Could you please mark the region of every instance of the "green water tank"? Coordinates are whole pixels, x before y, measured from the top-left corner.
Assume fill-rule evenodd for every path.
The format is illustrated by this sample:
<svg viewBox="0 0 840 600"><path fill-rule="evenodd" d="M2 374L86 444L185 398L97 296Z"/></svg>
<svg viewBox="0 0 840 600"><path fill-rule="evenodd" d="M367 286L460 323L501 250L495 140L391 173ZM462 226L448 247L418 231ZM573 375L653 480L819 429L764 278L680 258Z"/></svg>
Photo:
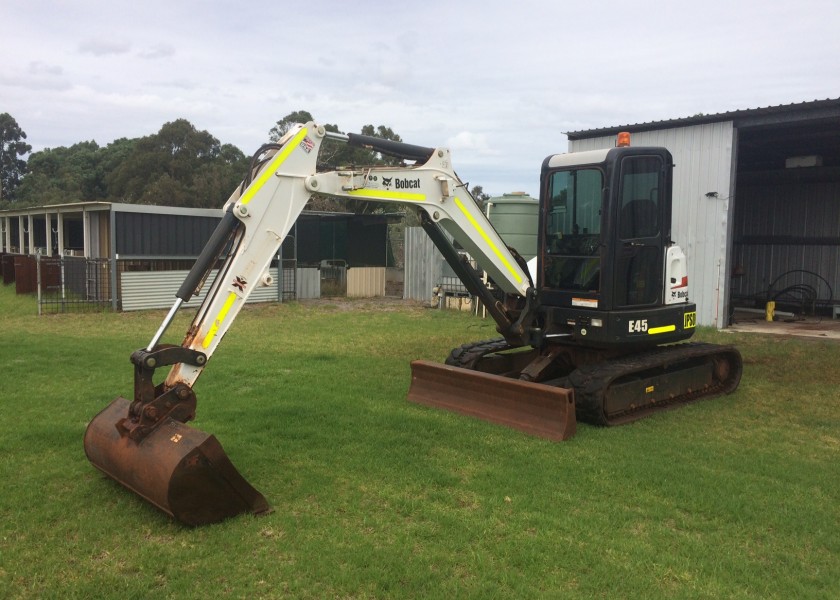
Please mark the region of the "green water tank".
<svg viewBox="0 0 840 600"><path fill-rule="evenodd" d="M498 197L491 198L486 205L487 216L506 244L515 248L526 261L534 257L537 252L537 245L539 202L524 192L511 192Z"/></svg>

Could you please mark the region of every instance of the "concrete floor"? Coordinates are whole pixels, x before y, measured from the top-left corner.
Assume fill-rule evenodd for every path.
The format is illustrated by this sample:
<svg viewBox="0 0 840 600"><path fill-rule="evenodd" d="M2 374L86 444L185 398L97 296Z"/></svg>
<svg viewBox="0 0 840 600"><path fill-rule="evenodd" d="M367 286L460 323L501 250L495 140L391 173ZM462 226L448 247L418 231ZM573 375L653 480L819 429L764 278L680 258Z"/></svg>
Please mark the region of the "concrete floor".
<svg viewBox="0 0 840 600"><path fill-rule="evenodd" d="M777 315L773 322L767 322L763 314L736 310L733 324L723 331L762 333L767 334L826 339L833 339L840 340L840 319L833 319L829 317L808 317Z"/></svg>

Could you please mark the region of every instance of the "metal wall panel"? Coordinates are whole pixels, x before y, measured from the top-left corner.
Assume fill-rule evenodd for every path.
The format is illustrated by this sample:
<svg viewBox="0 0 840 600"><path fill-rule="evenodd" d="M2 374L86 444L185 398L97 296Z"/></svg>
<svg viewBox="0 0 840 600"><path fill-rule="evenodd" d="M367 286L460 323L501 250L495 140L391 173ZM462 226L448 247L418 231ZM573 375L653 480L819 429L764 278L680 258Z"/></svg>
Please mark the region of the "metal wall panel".
<svg viewBox="0 0 840 600"><path fill-rule="evenodd" d="M733 202L735 174L734 170L736 142L734 124L730 121L653 131L632 133L633 146L658 146L667 148L672 154L675 162L673 195L672 238L683 250L688 258L690 294L698 309L698 324L723 328L728 324L726 303L730 280L728 256L732 253ZM570 151L574 152L615 147L615 137L608 136L569 142Z"/></svg>
<svg viewBox="0 0 840 600"><path fill-rule="evenodd" d="M122 310L127 311L157 308L170 308L174 302L178 289L188 273L186 270L170 271L124 272L120 274L122 298ZM270 273L274 278L274 282L271 286L263 287L256 287L248 298L249 303L255 302L278 301L278 293L277 268L271 268ZM190 307L198 307L205 297L207 292L211 287L218 271L213 270L204 285L200 294L193 297L183 306Z"/></svg>
<svg viewBox="0 0 840 600"><path fill-rule="evenodd" d="M775 279L789 271L811 271L828 281L831 290L818 278L803 272L797 273L780 281L774 288L777 292L780 286L799 284L815 287L820 300L828 301L831 294L833 304L840 304L837 298L840 294L840 205L840 183L791 181L760 184L740 184L736 215L736 221L734 262L744 274L733 279L733 294L741 298L753 298L761 302L766 300L768 288Z"/></svg>
<svg viewBox="0 0 840 600"><path fill-rule="evenodd" d="M298 268L296 274L296 299L313 299L320 298L320 270L317 268L310 268Z"/></svg>
<svg viewBox="0 0 840 600"><path fill-rule="evenodd" d="M380 297L385 295L385 267L355 267L347 270L347 297Z"/></svg>
<svg viewBox="0 0 840 600"><path fill-rule="evenodd" d="M218 217L145 213L115 212L117 252L121 257L138 256L196 257L203 249L220 220Z"/></svg>
<svg viewBox="0 0 840 600"><path fill-rule="evenodd" d="M441 281L441 264L444 263L443 257L423 229L419 227L408 227L405 231L405 267L404 298L427 302L432 296L432 289Z"/></svg>

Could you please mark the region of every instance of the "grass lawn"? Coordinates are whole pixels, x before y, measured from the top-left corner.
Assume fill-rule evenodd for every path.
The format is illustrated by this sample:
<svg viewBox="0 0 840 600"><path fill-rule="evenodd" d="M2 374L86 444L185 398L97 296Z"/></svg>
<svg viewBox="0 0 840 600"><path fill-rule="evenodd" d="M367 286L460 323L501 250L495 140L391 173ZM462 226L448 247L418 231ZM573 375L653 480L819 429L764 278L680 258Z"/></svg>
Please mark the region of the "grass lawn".
<svg viewBox="0 0 840 600"><path fill-rule="evenodd" d="M165 314L160 312L36 316L35 301L0 285L0 598L277 598L709 598L838 598L840 587L840 343L699 331L697 338L739 345L746 363L739 391L611 430L579 424L576 438L555 444L508 429L405 402L412 358L443 360L452 346L496 335L491 322L453 311L436 311L413 305L359 301L296 303L250 307L244 311L197 384L198 417L193 426L215 434L243 475L268 498L275 511L266 517L244 516L201 529L184 528L96 471L83 456L82 439L86 423L117 395L132 396L131 352L147 343ZM192 314L181 313L164 341L179 342Z"/></svg>

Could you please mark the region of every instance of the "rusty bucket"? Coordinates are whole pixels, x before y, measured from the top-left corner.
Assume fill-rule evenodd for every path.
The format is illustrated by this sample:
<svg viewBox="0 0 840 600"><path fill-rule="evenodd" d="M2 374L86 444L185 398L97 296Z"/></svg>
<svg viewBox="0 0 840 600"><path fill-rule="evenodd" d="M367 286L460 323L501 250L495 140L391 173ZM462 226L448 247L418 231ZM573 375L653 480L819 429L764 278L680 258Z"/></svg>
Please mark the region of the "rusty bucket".
<svg viewBox="0 0 840 600"><path fill-rule="evenodd" d="M214 523L245 512L259 514L271 510L263 495L250 485L235 468L214 436L197 430L170 418L164 419L147 435L137 442L117 428L117 424L128 416L130 401L119 396L90 422L84 436L85 453L92 464L110 477L147 500L182 523L193 526Z"/></svg>
<svg viewBox="0 0 840 600"><path fill-rule="evenodd" d="M529 382L427 361L415 361L411 363L412 380L407 399L414 402L452 411L517 429L530 434L556 441L568 440L576 433L574 391L570 389Z"/></svg>

